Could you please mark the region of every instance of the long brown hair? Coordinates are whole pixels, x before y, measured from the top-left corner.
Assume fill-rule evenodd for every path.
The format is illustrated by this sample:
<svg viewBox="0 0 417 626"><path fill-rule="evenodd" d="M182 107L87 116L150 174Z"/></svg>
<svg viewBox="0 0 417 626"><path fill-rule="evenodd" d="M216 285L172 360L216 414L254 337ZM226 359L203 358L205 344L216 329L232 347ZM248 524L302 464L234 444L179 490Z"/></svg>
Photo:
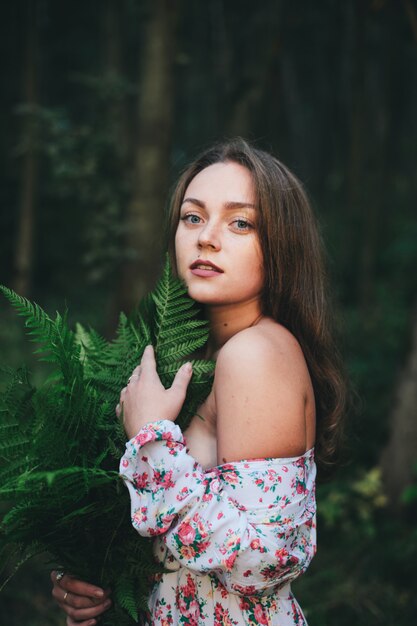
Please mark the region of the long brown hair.
<svg viewBox="0 0 417 626"><path fill-rule="evenodd" d="M251 173L254 185L256 206L259 212L257 227L263 256L265 280L262 296L262 312L284 326L296 337L302 348L312 380L315 395L317 419L316 457L321 467L331 465L336 457L341 437L346 403L346 382L340 358L333 339L323 247L317 224L301 182L277 159L270 154L254 147L240 137L226 142L215 145L201 154L182 174L172 196L169 217L169 251L175 266L175 253L174 240L184 194L191 181L200 171L213 164L221 162L236 162L246 167Z"/></svg>

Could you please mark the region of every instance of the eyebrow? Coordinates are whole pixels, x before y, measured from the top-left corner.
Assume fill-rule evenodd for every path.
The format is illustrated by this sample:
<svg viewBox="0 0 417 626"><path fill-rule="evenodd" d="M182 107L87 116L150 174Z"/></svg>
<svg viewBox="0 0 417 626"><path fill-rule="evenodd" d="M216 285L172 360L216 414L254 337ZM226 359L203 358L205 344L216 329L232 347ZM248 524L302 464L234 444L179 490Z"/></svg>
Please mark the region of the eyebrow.
<svg viewBox="0 0 417 626"><path fill-rule="evenodd" d="M242 202L238 201L231 201L223 203L224 208L229 209L240 209L245 208L256 209L255 205L251 203ZM182 204L188 202L200 207L204 209L206 206L204 202L195 198L188 197L183 200Z"/></svg>

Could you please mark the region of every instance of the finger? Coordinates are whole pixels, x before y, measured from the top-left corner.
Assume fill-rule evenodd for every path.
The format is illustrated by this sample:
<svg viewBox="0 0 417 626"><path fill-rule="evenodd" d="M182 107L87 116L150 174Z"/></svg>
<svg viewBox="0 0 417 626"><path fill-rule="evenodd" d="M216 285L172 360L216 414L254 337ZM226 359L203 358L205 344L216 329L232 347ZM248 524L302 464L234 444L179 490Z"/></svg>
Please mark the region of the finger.
<svg viewBox="0 0 417 626"><path fill-rule="evenodd" d="M79 622L81 621L76 621L69 617L68 616L66 622L67 626L96 626L94 625L98 623L96 619L92 619L85 621Z"/></svg>
<svg viewBox="0 0 417 626"><path fill-rule="evenodd" d="M115 412L117 417L120 418L121 414L122 411L121 406L120 404L117 404L115 408Z"/></svg>
<svg viewBox="0 0 417 626"><path fill-rule="evenodd" d="M192 364L189 362L187 362L178 370L171 386L171 390L174 390L182 393L185 398L186 391L192 375Z"/></svg>
<svg viewBox="0 0 417 626"><path fill-rule="evenodd" d="M55 586L52 592L53 597L65 611L67 606L76 609L81 609L96 608L103 604L107 599L107 597L95 598L85 595L77 595L71 592L66 591L58 586Z"/></svg>
<svg viewBox="0 0 417 626"><path fill-rule="evenodd" d="M85 596L100 600L106 599L109 595L109 590L106 591L99 587L83 581L81 581L67 574L58 582L55 580L55 585L68 592L80 596Z"/></svg>
<svg viewBox="0 0 417 626"><path fill-rule="evenodd" d="M94 607L82 609L74 608L70 605L59 603L69 618L73 620L77 623L95 618L101 615L110 608L111 604L111 600L106 600L105 602L98 605Z"/></svg>
<svg viewBox="0 0 417 626"><path fill-rule="evenodd" d="M138 381L140 377L141 371L141 366L137 366L133 371L131 375L128 380L128 386Z"/></svg>
<svg viewBox="0 0 417 626"><path fill-rule="evenodd" d="M156 364L154 350L152 345L148 345L145 349L142 356L141 363L140 365L142 370L145 371L145 367L147 369L156 369Z"/></svg>
<svg viewBox="0 0 417 626"><path fill-rule="evenodd" d="M76 621L69 617L67 617L66 624L68 626L93 626L97 624L97 620L93 619L81 622L80 621Z"/></svg>
<svg viewBox="0 0 417 626"><path fill-rule="evenodd" d="M140 373L141 369L141 365L140 364L136 366L131 375L131 377L138 376Z"/></svg>

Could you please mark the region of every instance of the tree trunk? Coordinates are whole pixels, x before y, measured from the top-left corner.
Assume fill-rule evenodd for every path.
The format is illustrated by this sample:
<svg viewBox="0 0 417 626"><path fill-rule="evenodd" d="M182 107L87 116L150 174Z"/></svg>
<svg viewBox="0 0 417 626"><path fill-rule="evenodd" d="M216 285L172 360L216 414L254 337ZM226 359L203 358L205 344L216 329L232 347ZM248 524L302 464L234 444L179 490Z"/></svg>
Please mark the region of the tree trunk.
<svg viewBox="0 0 417 626"><path fill-rule="evenodd" d="M125 19L125 2L121 0L105 0L102 15L102 63L104 80L108 87L116 88L118 82L126 78L124 68L124 43L123 34ZM130 153L130 141L131 137L129 119L129 113L126 94L117 98L111 97L109 101L107 114L109 127L114 129L114 150L125 169L128 162L128 157Z"/></svg>
<svg viewBox="0 0 417 626"><path fill-rule="evenodd" d="M406 487L416 480L417 448L417 421L416 417L417 397L417 314L416 312L413 328L411 350L406 364L397 387L396 402L390 419L391 429L391 434L387 445L381 456L381 463L385 485L390 504L393 508L397 508L401 495Z"/></svg>
<svg viewBox="0 0 417 626"><path fill-rule="evenodd" d="M175 22L177 3L166 0L154 0L150 5L150 13L142 53L142 76L139 93L138 112L139 141L134 159L132 197L128 206L126 222L126 247L131 260L125 263L122 269L118 307L128 312L137 304L139 300L153 285L160 271L164 240L164 209L169 179L169 169L172 134L174 92L173 87L173 62L175 55Z"/></svg>
<svg viewBox="0 0 417 626"><path fill-rule="evenodd" d="M22 97L23 102L28 108L28 112L22 115L22 126L21 131L24 150L21 165L21 178L19 208L19 216L14 265L14 288L19 294L28 296L31 289L31 280L34 261L34 233L35 207L38 179L38 158L36 146L36 123L33 113L33 107L37 104L38 94L38 65L39 59L37 21L37 0L29 0L27 4L25 27L25 46L23 76Z"/></svg>

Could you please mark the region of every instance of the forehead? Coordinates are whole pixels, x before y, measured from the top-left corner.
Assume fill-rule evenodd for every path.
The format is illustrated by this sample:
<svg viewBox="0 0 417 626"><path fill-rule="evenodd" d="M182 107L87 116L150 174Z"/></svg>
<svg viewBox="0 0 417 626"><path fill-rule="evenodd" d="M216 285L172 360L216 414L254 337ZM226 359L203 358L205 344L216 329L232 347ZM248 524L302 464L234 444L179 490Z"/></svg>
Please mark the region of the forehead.
<svg viewBox="0 0 417 626"><path fill-rule="evenodd" d="M215 201L230 202L254 203L254 187L251 174L247 168L235 162L228 162L224 163L216 163L205 168L194 177L189 184L185 192L184 197L191 196L205 202Z"/></svg>

